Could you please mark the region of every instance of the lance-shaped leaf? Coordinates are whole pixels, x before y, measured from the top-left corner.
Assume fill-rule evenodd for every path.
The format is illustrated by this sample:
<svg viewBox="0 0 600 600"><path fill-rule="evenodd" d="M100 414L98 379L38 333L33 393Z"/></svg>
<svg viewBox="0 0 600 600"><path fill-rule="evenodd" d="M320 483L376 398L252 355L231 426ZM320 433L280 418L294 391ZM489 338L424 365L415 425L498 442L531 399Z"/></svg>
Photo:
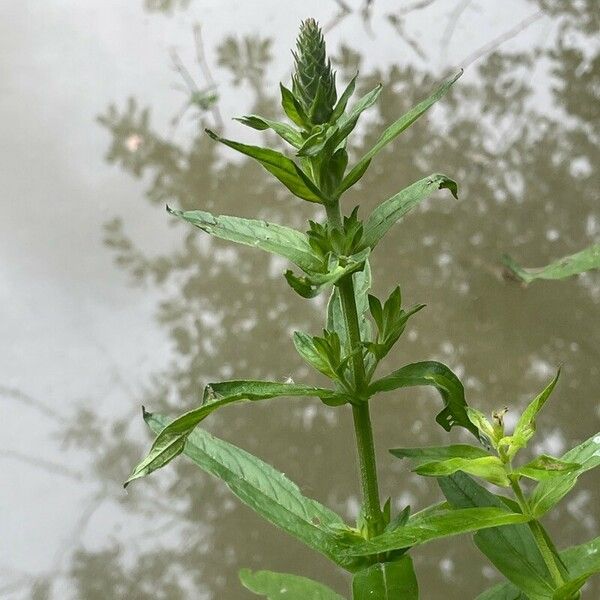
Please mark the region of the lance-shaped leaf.
<svg viewBox="0 0 600 600"><path fill-rule="evenodd" d="M303 140L302 146L298 150L297 155L303 159L315 156L322 151L326 141L334 135L339 128L336 126L323 126L314 133Z"/></svg>
<svg viewBox="0 0 600 600"><path fill-rule="evenodd" d="M293 333L293 341L297 351L305 361L326 376L332 379L338 379L338 375L342 361L341 346L338 334L335 332L328 332L326 329L324 337L311 336L303 332L297 331Z"/></svg>
<svg viewBox="0 0 600 600"><path fill-rule="evenodd" d="M403 333L409 318L426 306L422 304L416 305L407 310L402 309L401 305L402 301L400 288L396 287L382 306L380 300L374 296L368 295L368 301L370 313L377 327L377 334L375 341L366 345L370 353L372 353L376 362L378 362L386 356Z"/></svg>
<svg viewBox="0 0 600 600"><path fill-rule="evenodd" d="M376 143L358 162L351 170L344 179L337 193L340 194L356 183L362 176L369 165L372 158L377 154L389 143L412 124L430 108L434 104L443 97L453 84L462 74L461 70L445 82L430 96L397 120L385 130Z"/></svg>
<svg viewBox="0 0 600 600"><path fill-rule="evenodd" d="M393 531L384 533L367 541L354 545L345 552L349 556L366 556L419 545L433 540L475 531L491 527L498 527L511 524L527 522L531 518L523 514L509 512L504 508L486 507L484 508L456 509L423 514L413 515L404 526Z"/></svg>
<svg viewBox="0 0 600 600"><path fill-rule="evenodd" d="M397 561L375 564L354 574L352 583L353 595L353 600L419 600L418 584L411 558L405 554Z"/></svg>
<svg viewBox="0 0 600 600"><path fill-rule="evenodd" d="M334 152L329 159L324 157L320 171L320 186L326 194L331 195L343 177L348 161L348 154L345 148L341 147Z"/></svg>
<svg viewBox="0 0 600 600"><path fill-rule="evenodd" d="M556 375L552 380L530 403L523 412L520 417L515 426L508 452L509 457L513 457L520 448L525 447L536 431L535 419L554 389L560 375L560 368Z"/></svg>
<svg viewBox="0 0 600 600"><path fill-rule="evenodd" d="M553 600L570 600L573 596L585 583L590 578L600 572L600 536L585 543L560 552L560 556L567 568L569 573L569 580L554 593Z"/></svg>
<svg viewBox="0 0 600 600"><path fill-rule="evenodd" d="M240 580L248 590L269 600L344 600L344 598L326 586L307 578L300 576L263 570L253 572L248 569L242 569L239 573Z"/></svg>
<svg viewBox="0 0 600 600"><path fill-rule="evenodd" d="M339 99L333 110L330 120L331 123L335 123L343 114L346 108L347 104L355 89L356 80L358 76L357 72L350 81L342 94Z"/></svg>
<svg viewBox="0 0 600 600"><path fill-rule="evenodd" d="M319 143L311 144L302 151L302 155L315 157L327 147L326 155L331 155L335 150L350 134L355 128L361 114L376 102L381 92L382 86L380 84L360 99L347 114L341 116L337 123Z"/></svg>
<svg viewBox="0 0 600 600"><path fill-rule="evenodd" d="M506 487L510 487L510 481L503 463L497 456L488 456L473 458L452 458L440 461L434 461L422 464L416 467L414 471L420 475L437 477L448 476L460 471L476 476L496 485Z"/></svg>
<svg viewBox="0 0 600 600"><path fill-rule="evenodd" d="M239 117L234 119L247 126L257 130L264 130L271 129L283 139L296 148L298 148L303 144L303 140L299 132L291 126L280 122L267 119L257 115L246 115L248 116Z"/></svg>
<svg viewBox="0 0 600 600"><path fill-rule="evenodd" d="M256 160L280 181L295 195L307 201L319 203L327 202L328 200L310 179L294 161L282 154L274 150L245 144L220 137L210 130L206 130L210 137Z"/></svg>
<svg viewBox="0 0 600 600"><path fill-rule="evenodd" d="M496 448L498 444L498 434L501 432L497 432L492 424L485 415L485 414L478 410L471 407L467 407L467 414L472 424L478 429L481 439L486 439Z"/></svg>
<svg viewBox="0 0 600 600"><path fill-rule="evenodd" d="M369 394L373 395L377 393L391 391L401 388L419 386L434 386L441 396L445 406L443 410L437 415L436 420L447 432L454 426L461 426L468 430L479 439L476 427L472 424L467 415L464 388L457 376L445 365L436 361L425 361L407 365L372 383L369 387Z"/></svg>
<svg viewBox="0 0 600 600"><path fill-rule="evenodd" d="M285 475L251 454L231 444L212 435L200 428L196 428L188 437L183 453L203 470L223 481L240 500L265 519L329 558L344 568L351 568L354 563L340 555L343 549L338 540L340 532L350 531L340 516L315 500L303 495L297 485L288 479ZM156 434L165 428L169 421L163 416L145 413L145 421Z"/></svg>
<svg viewBox="0 0 600 600"><path fill-rule="evenodd" d="M303 129L310 127L309 120L300 103L296 98L291 90L280 84L280 88L282 100L282 107L285 113L292 122Z"/></svg>
<svg viewBox="0 0 600 600"><path fill-rule="evenodd" d="M375 208L365 223L362 244L373 249L392 226L419 203L436 190L445 188L450 190L453 196L457 199L457 183L442 174L433 174L414 183L385 201Z"/></svg>
<svg viewBox="0 0 600 600"><path fill-rule="evenodd" d="M342 115L339 120L340 127L343 127L359 118L362 113L373 105L379 98L383 85L379 83L375 88L367 93L358 100L347 113Z"/></svg>
<svg viewBox="0 0 600 600"><path fill-rule="evenodd" d="M571 473L579 469L581 465L577 463L568 462L546 455L541 455L524 465L515 469L513 473L538 481L548 479L552 479L563 476L568 473Z"/></svg>
<svg viewBox="0 0 600 600"><path fill-rule="evenodd" d="M389 449L390 453L400 459L407 458L411 460L418 465L433 461L440 461L453 458L472 459L481 458L490 456L489 452L480 447L464 444L458 444L454 445L433 447L413 447Z"/></svg>
<svg viewBox="0 0 600 600"><path fill-rule="evenodd" d="M285 277L289 285L301 296L307 298L312 298L323 292L328 287L333 285L341 279L363 268L370 252L368 248L350 257L338 257L330 256L326 272L310 272L305 276L299 277L289 270L284 273Z"/></svg>
<svg viewBox="0 0 600 600"><path fill-rule="evenodd" d="M592 576L600 572L600 537L562 551L558 554L569 572L569 581L563 586L546 597L555 600L568 599ZM476 600L528 600L528 596L511 583L504 583L493 587L478 596Z"/></svg>
<svg viewBox="0 0 600 600"><path fill-rule="evenodd" d="M567 463L578 463L579 467L559 477L555 477L549 480L540 481L533 491L529 501L532 512L537 516L541 516L561 500L574 486L581 474L600 465L600 432L564 454L560 459Z"/></svg>
<svg viewBox="0 0 600 600"><path fill-rule="evenodd" d="M269 222L230 216L216 216L204 211L184 211L174 210L166 207L170 213L194 225L209 234L222 239L261 249L281 256L291 261L304 271L309 272L318 270L322 267L321 258L315 255L305 234L290 228Z"/></svg>
<svg viewBox="0 0 600 600"><path fill-rule="evenodd" d="M473 539L479 549L507 579L521 589L532 599L551 597L553 590L552 579L531 531L527 525L516 524L503 527L495 527L476 532ZM450 504L458 509L493 507L500 509L506 506L502 499L488 491L464 473L460 472L449 477L438 479L438 484Z"/></svg>
<svg viewBox="0 0 600 600"><path fill-rule="evenodd" d="M145 476L166 465L183 451L187 438L198 424L216 410L228 404L241 401L256 401L278 397L303 396L310 396L333 400L336 396L336 392L316 387L274 382L252 381L231 381L229 382L211 384L206 387L204 394L204 402L201 406L182 415L174 420L160 432L152 445L148 454L135 468L125 484L127 486L131 481Z"/></svg>
<svg viewBox="0 0 600 600"><path fill-rule="evenodd" d="M537 279L556 280L562 279L594 269L600 269L600 242L572 255L563 257L543 267L537 268L523 268L508 255L503 255L503 261L510 271L520 280L528 284Z"/></svg>

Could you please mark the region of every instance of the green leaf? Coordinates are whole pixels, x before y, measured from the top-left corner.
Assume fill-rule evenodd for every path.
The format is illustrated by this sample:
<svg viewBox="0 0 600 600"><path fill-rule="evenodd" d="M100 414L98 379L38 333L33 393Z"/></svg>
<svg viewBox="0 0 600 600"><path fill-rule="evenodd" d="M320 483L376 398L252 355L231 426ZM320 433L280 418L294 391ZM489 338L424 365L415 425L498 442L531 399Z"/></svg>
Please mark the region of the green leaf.
<svg viewBox="0 0 600 600"><path fill-rule="evenodd" d="M376 362L381 361L389 352L398 340L404 331L407 323L410 317L425 307L424 304L416 305L407 310L402 309L401 304L401 292L399 287L396 287L382 306L381 301L374 296L368 295L369 310L377 328L376 342L367 344L368 351L372 353Z"/></svg>
<svg viewBox="0 0 600 600"><path fill-rule="evenodd" d="M353 592L353 600L419 600L418 585L411 558L405 554L398 561L375 564L354 574L352 586Z"/></svg>
<svg viewBox="0 0 600 600"><path fill-rule="evenodd" d="M538 517L542 515L559 502L574 486L581 474L600 465L600 431L581 444L565 453L560 459L567 463L579 463L579 468L559 477L555 477L549 480L540 481L533 491L529 500L532 513Z"/></svg>
<svg viewBox="0 0 600 600"><path fill-rule="evenodd" d="M328 287L334 284L344 277L363 269L369 254L369 249L366 249L352 256L343 258L331 256L330 257L326 272L310 272L304 277L299 277L289 270L284 274L289 285L299 294L303 297L308 298L314 297L322 292Z"/></svg>
<svg viewBox="0 0 600 600"><path fill-rule="evenodd" d="M480 411L471 407L467 407L466 411L470 422L476 427L480 434L480 438L482 435L486 438L496 447L498 440L493 426L484 414Z"/></svg>
<svg viewBox="0 0 600 600"><path fill-rule="evenodd" d="M589 578L596 573L592 572L591 573L583 575L568 582L556 589L552 597L552 600L578 600L580 596L574 596L583 586Z"/></svg>
<svg viewBox="0 0 600 600"><path fill-rule="evenodd" d="M465 428L478 438L478 432L468 418L466 411L466 404L463 385L455 374L444 364L434 361L426 361L407 365L372 383L367 390L371 396L377 393L390 391L405 387L422 386L434 386L442 397L445 407L436 417L436 421L447 431L457 425Z"/></svg>
<svg viewBox="0 0 600 600"><path fill-rule="evenodd" d="M457 198L457 185L453 180L442 174L433 174L414 183L385 201L375 208L365 223L362 244L373 249L392 226L419 203L436 190L445 188L450 190L454 197Z"/></svg>
<svg viewBox="0 0 600 600"><path fill-rule="evenodd" d="M510 271L519 279L528 284L537 279L556 280L562 279L594 269L600 269L600 242L572 255L563 257L543 267L537 268L524 268L520 266L508 255L503 255L503 261Z"/></svg>
<svg viewBox="0 0 600 600"><path fill-rule="evenodd" d="M248 569L242 569L239 573L240 580L247 589L270 600L343 600L345 599L326 586L304 577L293 575L268 571L258 571L252 572Z"/></svg>
<svg viewBox="0 0 600 600"><path fill-rule="evenodd" d="M297 351L307 363L326 376L332 379L337 379L337 370L341 358L339 348L336 356L332 356L325 339L311 336L303 332L297 331L293 335L293 341ZM336 336L339 347L339 338L335 332L331 334Z"/></svg>
<svg viewBox="0 0 600 600"><path fill-rule="evenodd" d="M550 383L534 399L526 408L521 415L514 429L508 454L512 458L520 448L525 447L534 434L536 429L535 420L538 413L542 408L554 389L560 375L560 368L557 373Z"/></svg>
<svg viewBox="0 0 600 600"><path fill-rule="evenodd" d="M338 125L342 128L346 127L353 122L355 127L357 120L363 112L372 106L378 99L382 89L382 84L378 84L375 88L360 98L348 113L340 117Z"/></svg>
<svg viewBox="0 0 600 600"><path fill-rule="evenodd" d="M335 123L342 115L346 108L347 104L355 89L356 80L358 76L357 72L350 81L342 94L333 110L330 120L331 123Z"/></svg>
<svg viewBox="0 0 600 600"><path fill-rule="evenodd" d="M410 516L411 506L407 505L394 517L390 520L385 529L386 532L395 530L396 528L404 526L408 520Z"/></svg>
<svg viewBox="0 0 600 600"><path fill-rule="evenodd" d="M294 95L291 90L280 84L280 88L282 99L282 107L285 113L291 121L301 128L306 129L309 125L309 120L301 105Z"/></svg>
<svg viewBox="0 0 600 600"><path fill-rule="evenodd" d="M302 148L300 154L306 156L315 157L323 152L326 156L330 156L350 134L355 128L361 114L376 102L380 94L382 87L380 83L379 85L360 99L352 108L349 113L341 116L336 125L330 127L327 134L318 143L314 143ZM340 191L336 190L335 196L339 197Z"/></svg>
<svg viewBox="0 0 600 600"><path fill-rule="evenodd" d="M443 97L453 84L463 74L461 70L445 82L430 96L397 120L385 130L376 143L374 147L365 154L352 169L343 181L338 192L340 194L356 183L360 178L368 166L372 158L377 154L389 143L403 131L411 125L421 116L434 104Z"/></svg>
<svg viewBox="0 0 600 600"><path fill-rule="evenodd" d="M310 179L294 161L282 154L274 150L245 144L223 138L208 129L206 131L211 138L224 144L256 160L280 181L295 195L310 202L323 203L329 201Z"/></svg>
<svg viewBox="0 0 600 600"><path fill-rule="evenodd" d="M168 212L180 218L189 222L209 234L222 239L253 247L257 247L288 259L305 272L311 272L322 268L321 259L315 255L305 234L290 228L273 223L231 216L216 216L204 211L197 210L184 212L167 207Z"/></svg>
<svg viewBox="0 0 600 600"><path fill-rule="evenodd" d="M389 449L390 453L400 459L409 458L419 465L430 461L454 458L470 459L481 458L490 456L490 454L483 448L465 444L458 444L449 446L433 447L417 447Z"/></svg>
<svg viewBox="0 0 600 600"><path fill-rule="evenodd" d="M326 194L332 194L343 177L346 168L348 163L348 155L345 148L340 148L334 152L329 160L324 160L320 172L320 184Z"/></svg>
<svg viewBox="0 0 600 600"><path fill-rule="evenodd" d="M301 146L296 154L298 156L302 158L313 157L319 154L323 149L327 140L336 133L338 128L335 126L329 126L325 125L317 128L316 131L304 139Z"/></svg>
<svg viewBox="0 0 600 600"><path fill-rule="evenodd" d="M581 465L577 463L567 462L561 460L547 455L540 455L533 460L513 471L516 474L536 480L553 479L579 469Z"/></svg>
<svg viewBox="0 0 600 600"><path fill-rule="evenodd" d="M580 545L564 550L559 553L561 559L568 569L570 581L554 592L554 595L544 596L556 600L563 598L569 598L592 576L600 571L600 537ZM506 583L495 586L478 596L476 600L528 600L527 596L512 584Z"/></svg>
<svg viewBox="0 0 600 600"><path fill-rule="evenodd" d="M528 525L515 524L503 527L494 527L479 531L474 536L474 541L480 550L505 577L533 599L551 597L553 589L551 583L552 579ZM475 508L494 507L498 509L505 507L503 500L487 490L461 471L451 476L438 479L439 486L450 504L458 509L463 510Z"/></svg>
<svg viewBox="0 0 600 600"><path fill-rule="evenodd" d="M419 545L433 540L470 532L486 528L526 522L531 518L519 513L508 512L505 508L487 507L483 508L456 509L413 515L403 527L382 534L362 543L358 543L349 548L345 553L349 556L366 556Z"/></svg>
<svg viewBox="0 0 600 600"><path fill-rule="evenodd" d="M293 146L298 148L303 144L303 140L299 132L295 129L287 124L267 119L257 115L249 115L233 119L247 126L257 130L262 130L271 129L283 139Z"/></svg>
<svg viewBox="0 0 600 600"><path fill-rule="evenodd" d="M585 543L560 552L560 556L567 568L569 573L569 581L555 592L552 600L570 600L572 595L576 593L585 583L591 577L600 573L600 536Z"/></svg>
<svg viewBox="0 0 600 600"><path fill-rule="evenodd" d="M203 470L222 480L238 498L265 519L329 558L344 568L349 568L355 563L341 556L341 550L345 548L337 541L341 531L350 531L340 516L318 502L303 495L297 485L271 466L253 455L225 441L215 437L200 428L196 428L189 436L185 445L184 454ZM145 413L145 421L156 434L167 426L168 420L163 416Z"/></svg>
<svg viewBox="0 0 600 600"><path fill-rule="evenodd" d="M420 465L413 470L417 473L424 476L441 477L451 475L459 471L474 475L496 485L506 487L510 487L510 481L508 477L503 463L497 456L487 456L472 459L466 458L451 458L446 460L430 462Z"/></svg>
<svg viewBox="0 0 600 600"><path fill-rule="evenodd" d="M339 197L345 191L351 187L360 180L370 165L371 160L367 160L356 165L346 177L342 181L339 187L335 192L335 196Z"/></svg>
<svg viewBox="0 0 600 600"><path fill-rule="evenodd" d="M197 425L214 411L228 404L241 401L254 401L289 396L311 396L335 400L336 393L330 390L303 385L273 382L253 381L229 381L229 382L210 384L205 388L203 403L200 407L190 411L175 419L159 433L146 457L137 465L126 482L125 487L134 480L146 476L165 465L182 453L188 436Z"/></svg>

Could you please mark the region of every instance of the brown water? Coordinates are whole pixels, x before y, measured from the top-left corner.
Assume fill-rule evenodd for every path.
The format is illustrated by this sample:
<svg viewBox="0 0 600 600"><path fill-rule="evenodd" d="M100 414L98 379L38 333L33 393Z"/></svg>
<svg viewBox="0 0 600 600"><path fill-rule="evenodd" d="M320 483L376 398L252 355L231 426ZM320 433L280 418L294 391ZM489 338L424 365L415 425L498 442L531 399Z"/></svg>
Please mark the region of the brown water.
<svg viewBox="0 0 600 600"><path fill-rule="evenodd" d="M212 241L164 214L164 204L265 218L299 227L314 207L288 197L260 168L216 147L201 131L225 121L227 134L247 140L260 138L229 119L250 112L277 114L276 83L289 77L289 50L300 18L313 15L329 26L328 41L342 81L359 65L363 92L381 80L386 88L362 143L372 143L380 127L419 100L448 69L463 63L469 68L450 97L379 157L344 207L360 204L363 215L378 202L429 172L441 171L457 179L462 189L459 203L440 193L396 227L372 257L376 294L385 295L399 280L407 303L425 302L428 308L415 317L386 368L428 358L446 361L464 380L470 403L486 411L506 405L520 409L562 363L561 383L538 423L538 448L557 455L599 430L600 276L595 273L558 283L537 283L526 289L502 279L499 256L507 251L529 265L540 265L600 238L599 178L600 82L597 3L520 0L491 3L481 0L414 3L372 2L368 11L356 0L345 14L339 2L133 1L4 2L0 41L0 84L2 213L0 243L0 421L0 597L10 599L247 599L236 578L241 566L305 574L347 593L348 577L238 504L225 487L182 460L124 492L120 484L148 446L139 405L174 415L196 404L203 384L221 378L267 378L317 381L296 356L288 334L295 328L318 332L323 303L302 301L281 280L284 265L258 252ZM223 410L206 424L210 430L274 463L312 495L353 520L359 503L351 422L347 409L328 409L315 402L283 400ZM440 400L426 390L413 390L373 401L382 494L416 509L441 497L435 485L410 474L385 451L398 445L441 444L462 439L460 431L447 434L434 423ZM432 544L413 552L424 599L473 598L498 578L466 537ZM589 473L546 523L561 548L599 535L600 474ZM194 104L184 110L192 84L170 66L173 48L200 89L215 81L220 99L211 111ZM196 55L193 25L201 21L206 68ZM589 584L586 598L600 598L600 582Z"/></svg>

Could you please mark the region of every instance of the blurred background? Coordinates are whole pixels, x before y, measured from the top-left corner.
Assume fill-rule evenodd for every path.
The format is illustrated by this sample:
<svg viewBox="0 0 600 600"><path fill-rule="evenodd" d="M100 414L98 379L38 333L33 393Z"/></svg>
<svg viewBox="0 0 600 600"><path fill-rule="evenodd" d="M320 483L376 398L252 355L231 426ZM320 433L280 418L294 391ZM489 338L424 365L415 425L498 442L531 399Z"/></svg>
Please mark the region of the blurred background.
<svg viewBox="0 0 600 600"><path fill-rule="evenodd" d="M343 205L348 212L358 203L363 216L377 203L430 172L442 171L460 182L460 201L440 193L414 211L381 243L372 260L376 294L385 295L400 281L406 303L426 302L383 369L426 358L444 361L463 378L469 403L487 412L508 405L514 416L563 364L561 382L538 422L537 447L556 455L598 431L600 420L600 274L595 272L560 282L536 282L527 289L503 278L500 257L504 251L531 267L586 247L600 237L599 173L600 107L600 12L597 0L304 0L300 2L212 0L1 1L0 48L0 205L0 597L8 599L250 599L236 579L240 567L265 568L310 576L347 594L348 576L260 519L230 495L226 487L182 459L124 491L122 482L150 444L139 407L175 415L196 405L205 382L232 377L319 382L293 350L291 330L320 331L324 299L304 301L282 281L283 263L265 254L213 240L165 214L164 205L257 217L301 227L306 218L320 217L316 207L293 198L258 166L213 143L202 131L207 125L239 140L279 143L230 120L247 113L278 115L278 81L289 82L292 47L300 20L313 15L323 25L340 86L360 69L359 94L384 82L382 100L364 117L352 151L373 143L382 127L429 93L437 81L460 65L467 70L448 96L380 156ZM311 495L353 520L358 513L359 495L350 412L306 400L282 400L224 409L206 422L206 428L273 463ZM463 441L461 432L446 433L434 421L440 402L433 391L413 389L373 401L382 495L416 510L442 496L434 483L412 475L386 452L391 447ZM413 552L424 598L471 598L500 579L467 538L435 542ZM600 473L585 474L577 488L545 522L561 548L598 536ZM588 584L587 598L600 598L600 582Z"/></svg>

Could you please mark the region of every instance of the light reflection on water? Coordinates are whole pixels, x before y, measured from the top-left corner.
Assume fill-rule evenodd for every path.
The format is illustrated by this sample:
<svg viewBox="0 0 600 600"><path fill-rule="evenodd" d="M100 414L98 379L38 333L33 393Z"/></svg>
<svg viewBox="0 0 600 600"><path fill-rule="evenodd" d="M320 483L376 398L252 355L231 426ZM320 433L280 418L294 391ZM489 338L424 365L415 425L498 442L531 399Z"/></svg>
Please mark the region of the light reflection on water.
<svg viewBox="0 0 600 600"><path fill-rule="evenodd" d="M299 227L315 208L291 200L254 165L222 152L201 131L224 120L233 136L239 133L228 117L245 113L277 114L276 80L285 76L291 40L300 15L268 3L269 23L250 15L243 32L233 35L234 5L200 11L194 2L163 1L126 9L97 4L97 35L87 56L77 34L90 26L75 6L63 16L54 11L25 18L23 10L13 6L15 27L32 49L28 54L2 54L11 74L5 103L24 120L11 128L16 147L3 146L7 167L7 228L0 268L4 339L15 340L3 350L0 394L7 430L2 452L1 524L3 535L0 593L8 598L243 598L235 573L244 566L302 573L346 592L346 576L260 520L213 481L182 460L124 493L120 484L147 445L138 405L175 414L195 405L205 381L234 377L315 380L294 353L288 334L294 329L319 330L321 302L302 302L281 280L283 265L263 254L209 240L163 214L163 204L265 218ZM498 256L507 250L532 266L577 250L598 238L598 84L600 57L591 39L598 19L594 4L520 1L490 14L483 2L455 2L449 11L438 2L404 13L374 1L369 11L344 12L340 4L303 6L329 27L330 47L342 80L360 66L363 92L381 81L386 83L379 109L370 115L374 125L389 122L425 95L447 67L510 30L515 36L473 64L444 105L405 133L369 170L359 190L347 195L346 208L360 202L363 215L379 201L433 170L447 173L459 181L462 199L457 203L440 196L428 202L382 243L372 262L377 295L386 294L399 280L407 302L428 303L408 328L396 354L381 369L428 357L446 362L463 378L470 402L487 412L506 404L521 407L561 363L562 383L539 423L538 449L557 454L598 430L600 280L596 272L568 282L536 284L526 290L503 279ZM276 401L224 410L206 423L211 430L271 462L314 496L351 519L359 510L353 444L348 412L301 401ZM440 494L430 482L409 473L385 452L390 446L448 443L448 435L434 424L437 399L424 390L374 400L383 497L391 494L398 509L409 502L416 509ZM496 577L467 540L440 542L414 552L424 598L473 597ZM598 534L598 474L589 474L547 523L563 547ZM200 90L216 81L220 101L210 110L184 104L191 88L180 73L168 69L172 44ZM208 75L195 56L193 22L202 18ZM48 104L31 102L33 76L48 87ZM79 73L83 79L56 83L57 75ZM364 145L373 144L378 128L364 131ZM436 25L429 38L420 35L434 16ZM33 170L23 171L23 156L31 156ZM86 71L79 70L77 52L84 52ZM63 18L70 27L70 38L58 26ZM137 63L149 66L145 82Z"/></svg>

